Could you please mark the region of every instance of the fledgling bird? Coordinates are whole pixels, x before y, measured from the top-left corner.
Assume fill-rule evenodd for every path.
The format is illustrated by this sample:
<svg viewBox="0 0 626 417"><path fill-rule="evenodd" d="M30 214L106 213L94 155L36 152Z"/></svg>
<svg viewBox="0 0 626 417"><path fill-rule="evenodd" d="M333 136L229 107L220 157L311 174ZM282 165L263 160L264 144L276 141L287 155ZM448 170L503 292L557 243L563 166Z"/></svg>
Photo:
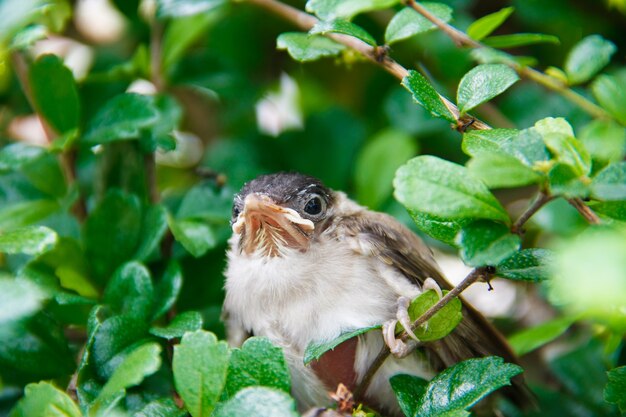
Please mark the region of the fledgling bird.
<svg viewBox="0 0 626 417"><path fill-rule="evenodd" d="M250 335L267 337L283 349L292 373L292 390L301 410L329 403L328 391L335 391L339 381L352 390L356 387L383 346L381 331L372 331L343 343L311 366L303 365L303 354L309 343L321 343L333 340L346 331L387 323L397 318L398 300L413 299L423 291L425 282L435 281L442 289L451 288L440 271L429 248L414 234L391 216L369 210L355 203L343 193L326 188L318 179L295 173L279 173L259 177L247 183L234 198L232 222L233 235L229 242L224 310L230 343L237 345ZM442 369L467 358L494 355L503 357L507 362L516 362L515 357L500 334L472 307L464 303L463 312L464 318L453 332L440 341L425 344L418 351L403 358L390 356L375 375L361 401L385 413L396 415L401 413L388 381L393 374L404 373L429 379Z"/></svg>

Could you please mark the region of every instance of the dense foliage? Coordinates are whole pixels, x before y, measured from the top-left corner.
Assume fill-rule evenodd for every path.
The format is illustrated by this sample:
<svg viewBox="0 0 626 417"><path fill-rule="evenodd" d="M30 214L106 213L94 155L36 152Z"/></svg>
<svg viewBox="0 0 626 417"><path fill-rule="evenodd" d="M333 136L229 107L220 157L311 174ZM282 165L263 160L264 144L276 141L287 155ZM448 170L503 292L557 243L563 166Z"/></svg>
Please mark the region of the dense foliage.
<svg viewBox="0 0 626 417"><path fill-rule="evenodd" d="M283 3L272 0L80 0L2 0L0 10L0 416L297 416L283 352L263 338L252 338L239 348L228 347L220 319L226 241L230 233L231 198L243 183L261 173L290 169L317 176L332 188L344 190L369 208L393 213L440 250L457 253L473 269L464 282L496 277L514 281L518 291L518 311L497 321L522 359L522 367L491 357L462 362L428 381L400 374L390 380L406 416L468 416L470 407L523 371L542 409L521 411L503 399L497 405L506 416L616 416L626 412L626 161L626 3L622 1L513 0L499 4L466 0L417 3L411 0L314 0ZM450 332L460 319L460 302L453 300L416 331L422 340L437 340ZM410 308L413 320L419 320L439 298L427 291ZM336 342L307 349L307 361L314 360L345 339L370 329L357 329Z"/></svg>

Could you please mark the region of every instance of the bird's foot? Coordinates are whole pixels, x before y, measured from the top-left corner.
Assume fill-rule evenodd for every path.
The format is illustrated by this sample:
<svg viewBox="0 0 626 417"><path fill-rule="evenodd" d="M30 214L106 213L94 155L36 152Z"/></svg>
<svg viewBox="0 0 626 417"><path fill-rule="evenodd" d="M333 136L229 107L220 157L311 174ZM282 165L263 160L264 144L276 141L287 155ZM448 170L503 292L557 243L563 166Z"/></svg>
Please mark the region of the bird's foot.
<svg viewBox="0 0 626 417"><path fill-rule="evenodd" d="M398 306L397 308L396 319L384 322L382 331L384 340L390 351L395 357L400 358L405 357L414 350L419 340L411 329L411 322L408 311L410 300L406 297L400 296L397 302ZM401 339L396 338L395 330L397 323L399 323L412 340L406 343Z"/></svg>
<svg viewBox="0 0 626 417"><path fill-rule="evenodd" d="M439 299L443 298L443 294L441 289L437 282L432 278L428 277L424 282L422 286L422 290L425 291L430 290L434 290L438 296Z"/></svg>

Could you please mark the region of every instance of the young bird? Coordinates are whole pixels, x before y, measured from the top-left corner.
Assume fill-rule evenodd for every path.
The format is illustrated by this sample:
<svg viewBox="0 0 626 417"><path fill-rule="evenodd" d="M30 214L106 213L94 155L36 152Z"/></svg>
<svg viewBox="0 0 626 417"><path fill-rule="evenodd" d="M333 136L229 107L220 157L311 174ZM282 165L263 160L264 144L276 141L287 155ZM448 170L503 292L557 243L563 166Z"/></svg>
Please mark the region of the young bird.
<svg viewBox="0 0 626 417"><path fill-rule="evenodd" d="M232 223L233 235L229 242L224 310L230 342L236 346L250 335L267 337L283 349L292 374L292 390L301 410L329 403L328 391L334 392L340 382L351 390L357 386L386 341L397 355L389 357L375 375L361 401L384 413L401 415L388 380L393 375L403 373L430 379L440 370L467 358L493 355L501 356L508 362L515 362L515 357L500 334L475 310L464 301L464 318L453 332L440 341L423 345L418 351L401 359L403 350L393 338L396 316L406 321L406 299L413 299L423 291L426 283L432 287L451 288L440 271L429 248L413 233L389 215L371 211L353 202L343 193L328 189L318 179L295 173L279 173L261 176L245 185L234 199ZM387 322L385 342L380 331L372 331L343 343L311 366L303 365L303 354L308 344L328 342L345 332ZM516 393L523 397L523 386Z"/></svg>

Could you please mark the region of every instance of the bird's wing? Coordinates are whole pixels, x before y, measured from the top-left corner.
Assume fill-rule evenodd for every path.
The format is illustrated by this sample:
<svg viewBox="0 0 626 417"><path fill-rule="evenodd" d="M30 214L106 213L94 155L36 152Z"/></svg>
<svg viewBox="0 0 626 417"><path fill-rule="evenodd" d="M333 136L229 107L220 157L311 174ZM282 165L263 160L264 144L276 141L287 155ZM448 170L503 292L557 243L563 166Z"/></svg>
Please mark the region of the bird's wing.
<svg viewBox="0 0 626 417"><path fill-rule="evenodd" d="M357 215L342 219L348 234L369 242L370 256L375 256L382 262L395 268L413 283L421 287L425 279L429 277L433 278L442 289L452 289L451 285L447 282L435 261L432 252L419 237L392 217L386 214L368 211L361 211ZM518 363L517 358L502 335L474 308L467 302L461 298L463 305L463 319L452 333L441 340L426 345L425 347L434 364L439 363L440 367L448 367L465 359L495 355L504 358L506 362ZM528 404L529 392L522 379L513 380L514 392L509 393L513 400Z"/></svg>

